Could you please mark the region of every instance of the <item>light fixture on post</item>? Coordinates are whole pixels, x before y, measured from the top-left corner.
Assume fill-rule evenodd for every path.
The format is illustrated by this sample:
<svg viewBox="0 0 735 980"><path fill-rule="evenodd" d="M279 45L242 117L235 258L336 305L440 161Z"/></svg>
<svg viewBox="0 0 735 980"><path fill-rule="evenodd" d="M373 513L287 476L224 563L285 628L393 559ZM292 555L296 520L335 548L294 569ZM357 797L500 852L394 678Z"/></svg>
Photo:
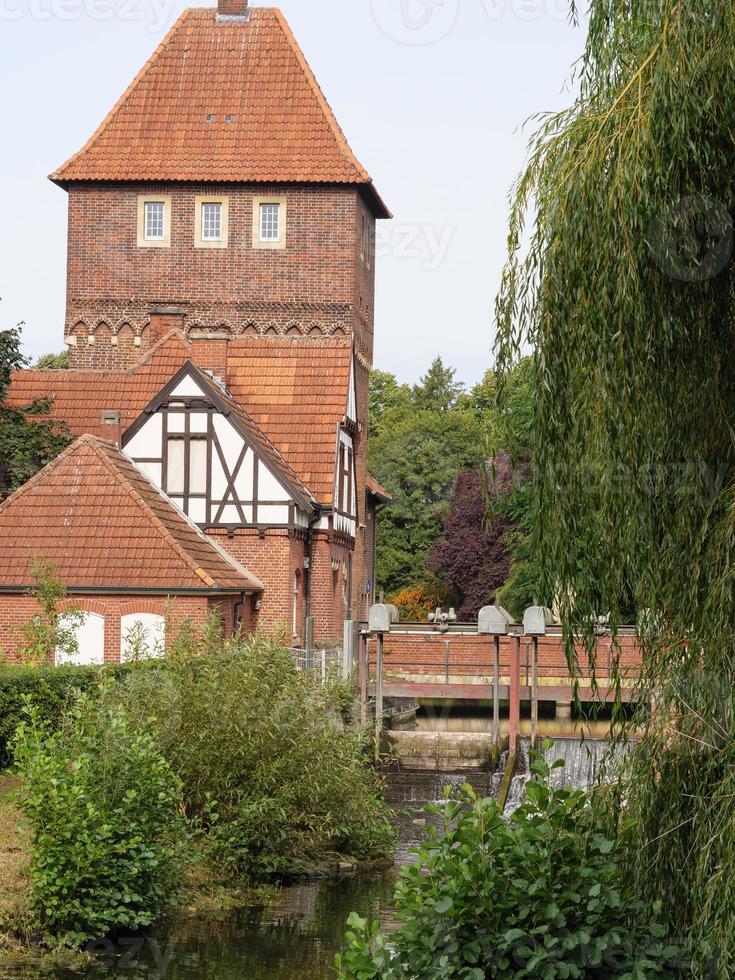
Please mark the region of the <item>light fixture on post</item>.
<svg viewBox="0 0 735 980"><path fill-rule="evenodd" d="M554 620L552 611L546 607L540 606L531 606L524 612L523 627L524 635L532 637L532 673L531 696L531 743L533 748L536 740L538 724L538 645L539 637L547 635L547 627L553 624Z"/></svg>
<svg viewBox="0 0 735 980"><path fill-rule="evenodd" d="M380 748L380 741L383 718L383 654L384 634L390 632L391 626L399 621L399 614L397 608L393 605L381 603L372 606L369 611L368 620L368 628L370 633L376 637L376 661L375 736L375 761L379 762ZM369 661L365 666L366 683L369 672Z"/></svg>
<svg viewBox="0 0 735 980"><path fill-rule="evenodd" d="M493 741L497 746L499 739L499 686L500 664L500 638L508 634L510 625L514 625L515 621L507 611L498 605L482 607L478 616L478 631L479 635L493 636Z"/></svg>

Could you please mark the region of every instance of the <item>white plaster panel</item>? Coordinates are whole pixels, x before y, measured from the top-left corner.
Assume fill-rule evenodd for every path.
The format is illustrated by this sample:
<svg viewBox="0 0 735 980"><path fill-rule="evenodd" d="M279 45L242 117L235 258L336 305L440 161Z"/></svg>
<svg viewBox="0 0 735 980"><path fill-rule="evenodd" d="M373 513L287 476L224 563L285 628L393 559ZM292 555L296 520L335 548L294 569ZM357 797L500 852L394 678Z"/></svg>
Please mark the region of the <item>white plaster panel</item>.
<svg viewBox="0 0 735 980"><path fill-rule="evenodd" d="M171 393L169 398L182 397L199 397L203 395L202 389L191 376L185 376L182 380Z"/></svg>
<svg viewBox="0 0 735 980"><path fill-rule="evenodd" d="M144 658L163 657L165 649L165 620L163 616L147 613L134 613L121 617L121 662L128 662L137 654Z"/></svg>
<svg viewBox="0 0 735 980"><path fill-rule="evenodd" d="M162 458L162 418L160 414L155 414L150 417L125 445L124 450L127 455L132 458Z"/></svg>
<svg viewBox="0 0 735 980"><path fill-rule="evenodd" d="M77 652L69 655L57 648L56 654L56 665L65 664L88 665L100 665L104 663L104 634L105 622L103 617L97 614L84 612L82 622L75 626L70 616L60 616L61 625L68 629L73 628L76 636Z"/></svg>

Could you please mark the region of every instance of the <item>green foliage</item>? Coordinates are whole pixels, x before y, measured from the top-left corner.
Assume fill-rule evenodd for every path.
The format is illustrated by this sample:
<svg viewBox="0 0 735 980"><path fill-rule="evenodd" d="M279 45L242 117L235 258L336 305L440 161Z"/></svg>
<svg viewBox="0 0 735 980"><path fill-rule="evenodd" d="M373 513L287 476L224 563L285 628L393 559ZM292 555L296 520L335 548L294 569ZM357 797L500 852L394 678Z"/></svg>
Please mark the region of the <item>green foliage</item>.
<svg viewBox="0 0 735 980"><path fill-rule="evenodd" d="M4 487L11 490L17 488L38 470L52 460L70 441L66 427L44 417L49 411L49 401L38 400L25 407L11 408L3 404L13 371L23 368L27 363L21 352L20 341L20 326L7 330L0 330L0 490Z"/></svg>
<svg viewBox="0 0 735 980"><path fill-rule="evenodd" d="M103 668L64 666L58 668L48 667L16 667L3 664L0 668L0 770L7 768L12 762L11 744L17 728L25 716L26 699L35 706L39 722L55 730L60 725L63 712L72 705L74 692L92 693L98 688Z"/></svg>
<svg viewBox="0 0 735 980"><path fill-rule="evenodd" d="M586 50L579 69L580 97L566 113L545 118L532 144L528 170L520 177L511 219L508 263L498 304L500 369L506 369L527 342L535 347L536 402L534 436L538 466L534 508L547 597L556 588L570 646L573 631L590 633L593 613L610 613L613 626L622 621L627 606L653 611L644 624L645 675L641 694L656 691L657 712L643 710L635 722L644 736L620 790L620 812L638 816L628 867L642 896L667 898L678 929L691 937L693 948L719 951L718 977L735 972L735 848L732 844L732 783L728 777L735 711L733 552L735 524L735 360L733 356L733 223L735 176L731 106L735 97L735 5L704 0L592 0ZM700 960L696 975L704 975L708 965ZM532 208L533 228L523 227Z"/></svg>
<svg viewBox="0 0 735 980"><path fill-rule="evenodd" d="M371 471L393 496L392 504L380 513L376 583L390 592L409 586L428 584L431 577L425 566L429 550L441 531L441 517L455 477L459 471L476 467L484 457L484 432L478 413L459 396L460 386L453 381L454 372L437 359L421 383L411 389L398 385L392 377L382 372L372 373L370 463Z"/></svg>
<svg viewBox="0 0 735 980"><path fill-rule="evenodd" d="M124 711L103 696L97 700L81 694L57 732L50 732L42 722L38 709L28 703L28 720L17 729L14 757L23 780L19 803L31 826L31 900L49 941L78 946L86 937L104 935L119 928L134 930L150 924L171 902L183 854L184 829L179 813L180 787L166 762L157 751L151 737L132 728Z"/></svg>
<svg viewBox="0 0 735 980"><path fill-rule="evenodd" d="M536 756L533 780L527 784L527 799L506 822L495 799L478 799L469 785L462 788L462 799L427 808L443 817L442 831L430 831L427 841L418 848L418 864L404 868L394 897L402 927L388 938L376 926L352 914L345 952L336 959L341 977L353 980L434 980L504 978L650 977L675 975L679 949L667 942L658 907L649 910L625 883L620 869L621 845L601 834L590 822L586 795L577 791L549 787L547 763Z"/></svg>
<svg viewBox="0 0 735 980"><path fill-rule="evenodd" d="M63 370L68 369L69 365L68 351L64 351L59 353L50 353L40 356L32 366L36 370Z"/></svg>
<svg viewBox="0 0 735 980"><path fill-rule="evenodd" d="M243 642L237 639L201 656L182 642L160 670L134 670L117 694L140 730L147 731L182 783L186 813L206 837L206 846L218 866L234 874L257 876L307 870L340 853L364 859L388 852L393 838L387 809L380 799L380 780L369 767L365 737L343 727L343 693L339 685L324 687L294 668L290 652L262 640Z"/></svg>

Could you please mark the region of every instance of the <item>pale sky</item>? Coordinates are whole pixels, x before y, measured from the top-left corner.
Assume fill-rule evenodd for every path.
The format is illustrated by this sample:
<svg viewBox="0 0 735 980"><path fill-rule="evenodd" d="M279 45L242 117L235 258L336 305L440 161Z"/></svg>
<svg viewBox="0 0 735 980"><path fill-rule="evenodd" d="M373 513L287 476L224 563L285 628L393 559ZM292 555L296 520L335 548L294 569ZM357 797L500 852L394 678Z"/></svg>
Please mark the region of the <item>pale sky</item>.
<svg viewBox="0 0 735 980"><path fill-rule="evenodd" d="M491 362L493 302L505 254L509 188L524 162L527 134L520 127L534 113L561 108L572 100L567 82L572 64L582 52L585 30L568 25L566 0L279 0L283 10L351 144L396 217L379 225L376 314L376 365L414 382L437 353L470 385L479 379ZM0 0L0 84L3 132L1 164L0 327L25 320L24 343L30 356L63 349L66 243L66 194L45 177L85 142L186 5L178 0Z"/></svg>

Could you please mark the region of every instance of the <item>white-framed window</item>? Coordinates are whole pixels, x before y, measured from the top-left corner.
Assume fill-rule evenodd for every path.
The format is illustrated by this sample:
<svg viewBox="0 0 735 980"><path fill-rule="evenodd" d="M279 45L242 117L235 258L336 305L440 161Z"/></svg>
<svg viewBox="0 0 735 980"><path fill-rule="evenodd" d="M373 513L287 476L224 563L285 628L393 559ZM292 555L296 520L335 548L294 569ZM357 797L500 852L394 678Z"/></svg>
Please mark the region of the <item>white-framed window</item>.
<svg viewBox="0 0 735 980"><path fill-rule="evenodd" d="M72 614L66 617L60 616L60 625L63 630L73 631L77 649L67 649L56 648L56 662L57 666L64 664L85 665L102 665L104 661L104 643L105 621L103 616L92 613L85 612L81 614Z"/></svg>
<svg viewBox="0 0 735 980"><path fill-rule="evenodd" d="M165 650L165 620L163 616L149 613L133 613L121 617L121 662L137 661L142 659L159 658L164 656Z"/></svg>
<svg viewBox="0 0 735 980"><path fill-rule="evenodd" d="M165 203L162 201L145 201L145 213L144 235L147 241L163 241L165 234Z"/></svg>
<svg viewBox="0 0 735 980"><path fill-rule="evenodd" d="M207 202L202 204L202 239L205 241L220 241L222 233L222 206L221 202Z"/></svg>
<svg viewBox="0 0 735 980"><path fill-rule="evenodd" d="M170 246L171 216L171 198L167 195L152 195L138 197L138 218L137 243L139 247L166 247Z"/></svg>
<svg viewBox="0 0 735 980"><path fill-rule="evenodd" d="M228 226L229 202L228 197L217 197L199 195L195 196L195 248L227 248L229 231Z"/></svg>
<svg viewBox="0 0 735 980"><path fill-rule="evenodd" d="M284 249L286 245L286 198L268 197L255 197L253 204L253 247L263 249Z"/></svg>
<svg viewBox="0 0 735 980"><path fill-rule="evenodd" d="M260 238L261 242L271 243L278 242L280 235L280 204L276 203L260 203Z"/></svg>

